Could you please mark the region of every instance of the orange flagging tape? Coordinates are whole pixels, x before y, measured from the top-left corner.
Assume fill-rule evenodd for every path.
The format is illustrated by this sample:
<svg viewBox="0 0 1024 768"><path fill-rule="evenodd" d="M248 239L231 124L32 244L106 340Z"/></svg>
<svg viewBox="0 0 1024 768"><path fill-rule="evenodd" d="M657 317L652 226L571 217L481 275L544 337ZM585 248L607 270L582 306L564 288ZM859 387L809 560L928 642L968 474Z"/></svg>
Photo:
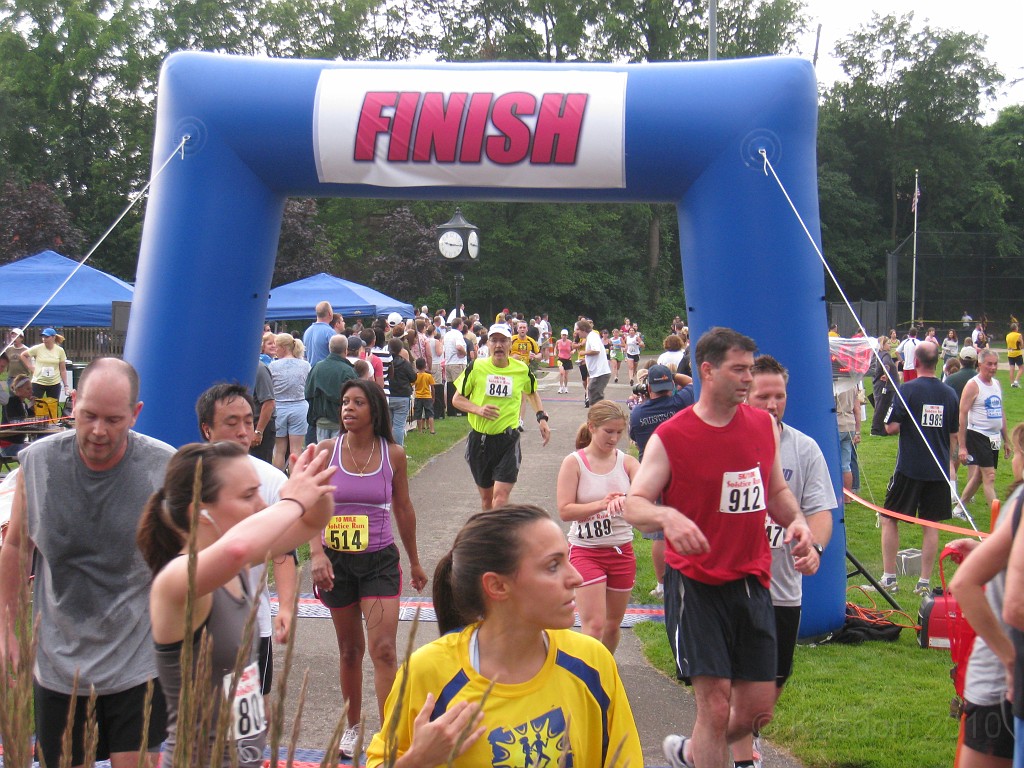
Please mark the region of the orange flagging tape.
<svg viewBox="0 0 1024 768"><path fill-rule="evenodd" d="M971 529L924 520L885 509L869 502L845 488L843 492L845 497L881 514L903 521L952 533L974 537L986 538L989 534Z"/></svg>

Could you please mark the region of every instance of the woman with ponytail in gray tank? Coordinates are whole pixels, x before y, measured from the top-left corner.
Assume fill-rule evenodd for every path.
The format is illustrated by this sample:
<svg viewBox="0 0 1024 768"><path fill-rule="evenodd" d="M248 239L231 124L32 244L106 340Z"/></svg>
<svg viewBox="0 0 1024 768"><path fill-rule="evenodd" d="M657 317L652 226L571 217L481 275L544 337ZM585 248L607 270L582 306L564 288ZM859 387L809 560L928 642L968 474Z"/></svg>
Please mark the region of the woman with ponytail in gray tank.
<svg viewBox="0 0 1024 768"><path fill-rule="evenodd" d="M244 448L233 442L184 445L169 462L163 487L151 496L140 522L136 540L154 575L150 596L150 610L159 677L168 708L168 736L165 746L165 764L171 763L175 748L187 739L193 752L192 764L211 765L206 751L212 746L220 699L232 689L235 662L255 596L250 594L248 566L264 563L268 556L287 553L326 525L331 509L326 497L334 488L326 484L333 473L312 446L294 459L291 476L281 489L281 501L267 508L260 495L260 482ZM207 681L196 681L204 705L211 698L214 702L208 729L210 744L198 745L190 734L178 740L178 706L183 677L180 661L185 632L188 577L189 532L195 520L196 546L195 600L192 614L194 663L199 661L200 642L205 632L213 643ZM252 643L235 690L229 722L240 767L262 767L267 728L256 656L257 643ZM200 509L194 509L193 494L198 481ZM222 765L230 765L230 750L225 750ZM195 724L200 731L208 724Z"/></svg>

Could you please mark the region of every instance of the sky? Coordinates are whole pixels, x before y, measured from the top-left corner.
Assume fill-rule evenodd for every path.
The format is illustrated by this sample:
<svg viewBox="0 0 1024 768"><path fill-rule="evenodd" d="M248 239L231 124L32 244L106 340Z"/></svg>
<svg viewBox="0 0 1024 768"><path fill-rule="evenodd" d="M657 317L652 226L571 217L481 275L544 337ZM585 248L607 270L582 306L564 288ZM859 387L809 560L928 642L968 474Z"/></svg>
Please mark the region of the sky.
<svg viewBox="0 0 1024 768"><path fill-rule="evenodd" d="M829 85L844 76L834 52L836 42L870 21L873 11L881 15L914 13L913 29L919 30L925 26L982 34L988 38L985 51L988 59L996 65L1006 79L1001 89L1002 93L991 106L986 122L994 118L996 109L1024 102L1024 44L1020 43L1024 26L1024 4L1019 0L893 0L865 0L861 2L842 2L838 0L804 0L806 14L808 18L808 31L799 42L799 54L809 59L813 57L817 25L822 25L816 72L820 83ZM1011 80L1021 80L1015 85L1011 85Z"/></svg>

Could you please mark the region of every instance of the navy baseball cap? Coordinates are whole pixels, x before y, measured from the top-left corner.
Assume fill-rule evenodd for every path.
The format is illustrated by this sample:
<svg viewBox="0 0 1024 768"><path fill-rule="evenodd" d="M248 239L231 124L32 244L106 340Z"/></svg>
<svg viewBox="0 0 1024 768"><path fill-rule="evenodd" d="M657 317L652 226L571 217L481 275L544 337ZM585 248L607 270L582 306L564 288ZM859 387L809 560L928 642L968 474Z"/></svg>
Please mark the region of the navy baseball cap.
<svg viewBox="0 0 1024 768"><path fill-rule="evenodd" d="M663 365L654 365L649 370L647 378L648 390L655 392L660 392L673 391L675 387L673 376L669 368Z"/></svg>

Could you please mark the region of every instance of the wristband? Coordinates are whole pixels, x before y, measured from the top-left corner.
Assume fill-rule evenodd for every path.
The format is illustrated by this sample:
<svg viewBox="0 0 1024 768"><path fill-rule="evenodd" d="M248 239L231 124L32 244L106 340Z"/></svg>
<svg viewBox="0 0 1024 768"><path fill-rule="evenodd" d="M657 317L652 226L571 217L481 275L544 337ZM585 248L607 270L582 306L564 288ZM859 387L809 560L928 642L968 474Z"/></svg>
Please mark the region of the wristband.
<svg viewBox="0 0 1024 768"><path fill-rule="evenodd" d="M549 418L545 411L541 410L536 412L536 419L539 424L542 421L548 421Z"/></svg>
<svg viewBox="0 0 1024 768"><path fill-rule="evenodd" d="M290 501L297 504L301 510L300 518L304 517L307 511L306 507L302 502L295 498L291 497L282 497L279 501Z"/></svg>

